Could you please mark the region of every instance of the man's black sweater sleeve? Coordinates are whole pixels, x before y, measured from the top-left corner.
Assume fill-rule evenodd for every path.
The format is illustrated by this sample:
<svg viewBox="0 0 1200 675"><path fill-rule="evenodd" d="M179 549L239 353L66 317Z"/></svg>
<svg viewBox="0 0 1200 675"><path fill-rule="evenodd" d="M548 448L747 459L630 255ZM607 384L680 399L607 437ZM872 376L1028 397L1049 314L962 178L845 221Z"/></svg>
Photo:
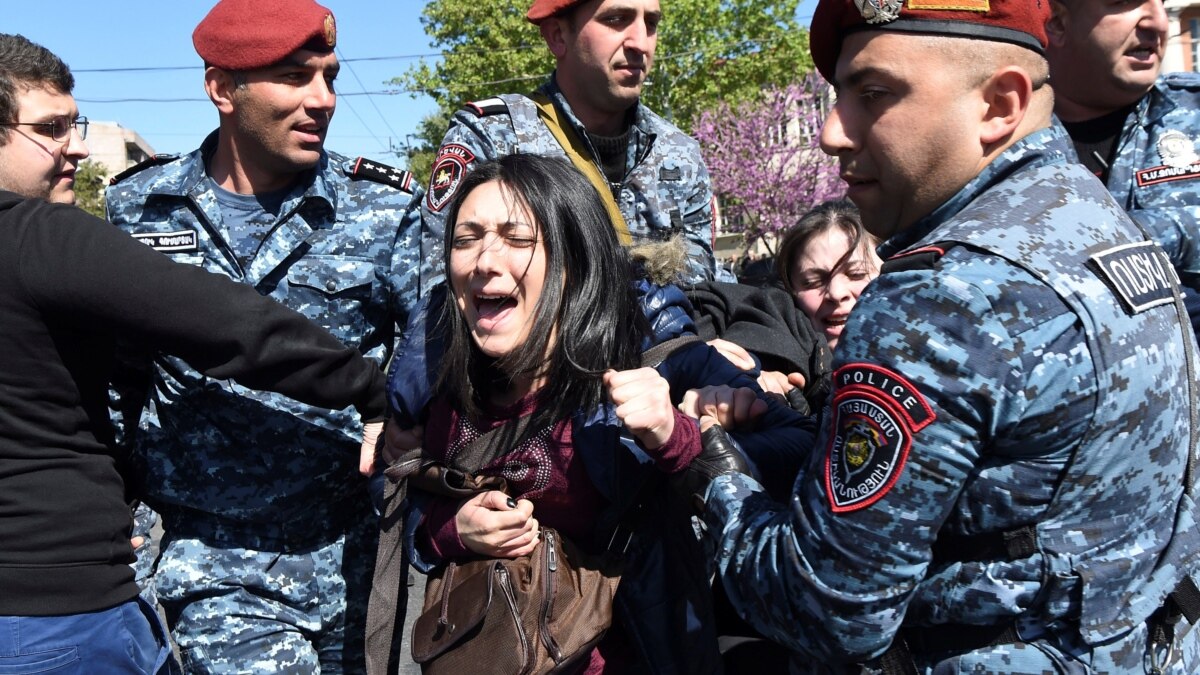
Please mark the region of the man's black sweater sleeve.
<svg viewBox="0 0 1200 675"><path fill-rule="evenodd" d="M13 210L29 210L17 258L21 288L46 315L69 317L80 325L110 330L146 347L177 356L211 377L235 380L247 387L277 392L307 404L337 409L353 405L366 421L381 419L384 411L384 378L379 366L298 313L244 285L222 276L172 261L105 222L75 208L26 201Z"/></svg>

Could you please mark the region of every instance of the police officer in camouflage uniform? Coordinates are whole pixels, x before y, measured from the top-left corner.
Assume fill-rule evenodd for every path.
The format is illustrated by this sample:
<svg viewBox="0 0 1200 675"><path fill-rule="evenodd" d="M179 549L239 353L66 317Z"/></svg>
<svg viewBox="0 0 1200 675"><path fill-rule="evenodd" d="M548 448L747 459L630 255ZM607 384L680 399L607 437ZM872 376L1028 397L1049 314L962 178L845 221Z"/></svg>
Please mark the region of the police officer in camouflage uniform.
<svg viewBox="0 0 1200 675"><path fill-rule="evenodd" d="M1070 135L1080 160L1104 181L1120 205L1167 250L1186 287L1200 289L1200 158L1196 144L1200 137L1200 74L1174 73L1159 77L1170 24L1162 0L1139 0L1121 3L1099 3L1088 0L1052 0L1053 16L1047 25L1048 53L1056 96L1055 113ZM1200 297L1188 294L1194 326L1200 321Z"/></svg>
<svg viewBox="0 0 1200 675"><path fill-rule="evenodd" d="M417 296L421 229L418 206L422 194L406 172L325 151L322 146L334 106L336 22L329 10L309 0L221 0L197 27L192 40L206 63L205 88L219 113L220 127L193 154L167 161L163 157L120 178L107 192L108 218L133 236L176 260L242 281L313 319L344 343L383 364ZM377 531L364 480L358 473L360 425L351 410L328 411L205 377L174 358L155 356L146 407L134 443L147 501L161 513L165 535L155 575L155 589L171 624L186 670L195 673L297 672L357 672L363 669L362 637Z"/></svg>
<svg viewBox="0 0 1200 675"><path fill-rule="evenodd" d="M659 0L534 0L526 18L538 26L557 63L556 70L534 95L546 97L567 129L587 151L579 156L601 169L634 243L684 236L689 261L682 281L736 280L714 260L713 199L709 175L696 141L639 102L640 91L653 63L661 14ZM422 217L431 231L441 232L445 226L445 211L463 177L476 162L518 152L568 157L567 151L540 116L534 100L521 94L508 94L468 104L455 113L434 162ZM440 238L424 254L424 258L441 260Z"/></svg>
<svg viewBox="0 0 1200 675"><path fill-rule="evenodd" d="M1086 169L1067 160L1070 142L1051 122L1052 99L1043 52L1048 4L1034 0L942 3L892 0L820 0L810 35L815 65L838 88L838 99L822 131L822 147L839 158L842 174L869 230L884 239L882 275L862 294L834 355L834 388L811 462L799 473L790 504L774 503L752 478L727 470L711 471L703 519L716 542L720 577L735 607L765 634L797 651L796 670L834 669L865 660L871 672L980 673L1200 672L1200 631L1195 630L1200 560L1194 461L1197 442L1196 348L1165 253L1145 237Z"/></svg>

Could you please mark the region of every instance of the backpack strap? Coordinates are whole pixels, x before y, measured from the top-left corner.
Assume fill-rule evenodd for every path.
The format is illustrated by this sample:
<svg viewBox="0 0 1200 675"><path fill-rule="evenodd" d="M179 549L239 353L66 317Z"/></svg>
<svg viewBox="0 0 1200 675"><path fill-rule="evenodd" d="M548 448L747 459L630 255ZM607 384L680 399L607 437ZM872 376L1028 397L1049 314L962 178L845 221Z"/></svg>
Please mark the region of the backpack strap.
<svg viewBox="0 0 1200 675"><path fill-rule="evenodd" d="M538 109L539 117L562 147L574 166L581 171L596 188L606 207L620 243L625 246L632 244L632 238L627 224L613 196L611 188L577 134L569 123L565 123L559 110L546 94L539 92L530 97Z"/></svg>

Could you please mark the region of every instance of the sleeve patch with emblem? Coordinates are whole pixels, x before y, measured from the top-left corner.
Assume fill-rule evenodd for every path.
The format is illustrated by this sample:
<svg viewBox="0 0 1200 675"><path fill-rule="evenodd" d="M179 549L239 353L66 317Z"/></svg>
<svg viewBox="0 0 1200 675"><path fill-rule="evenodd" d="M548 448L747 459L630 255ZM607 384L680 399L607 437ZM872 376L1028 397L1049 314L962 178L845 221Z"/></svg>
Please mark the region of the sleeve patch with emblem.
<svg viewBox="0 0 1200 675"><path fill-rule="evenodd" d="M865 508L882 498L898 480L908 455L914 435L934 421L936 415L920 392L900 375L882 367L860 363L843 366L834 375L835 394L832 407L834 428L826 462L825 483L832 510L838 513L850 512Z"/></svg>
<svg viewBox="0 0 1200 675"><path fill-rule="evenodd" d="M475 160L474 154L465 146L458 144L448 144L441 148L432 168L427 199L429 209L434 212L439 212L451 200L467 171L468 165Z"/></svg>

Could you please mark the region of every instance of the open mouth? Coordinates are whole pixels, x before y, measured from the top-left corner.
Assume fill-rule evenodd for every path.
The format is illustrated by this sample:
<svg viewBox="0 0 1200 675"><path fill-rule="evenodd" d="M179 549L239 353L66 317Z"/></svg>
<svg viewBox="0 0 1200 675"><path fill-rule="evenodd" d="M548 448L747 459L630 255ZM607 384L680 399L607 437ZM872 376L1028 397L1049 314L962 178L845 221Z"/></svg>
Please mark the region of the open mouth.
<svg viewBox="0 0 1200 675"><path fill-rule="evenodd" d="M478 317L482 320L496 319L507 310L514 308L517 304L516 299L510 294L502 295L476 295L474 298L476 313Z"/></svg>
<svg viewBox="0 0 1200 675"><path fill-rule="evenodd" d="M1147 46L1143 45L1127 51L1125 55L1140 61L1147 61L1156 58L1158 54L1157 49L1157 45L1153 45Z"/></svg>
<svg viewBox="0 0 1200 675"><path fill-rule="evenodd" d="M303 125L301 126L294 127L294 130L306 138L305 140L319 142L325 130L325 127L314 125Z"/></svg>

